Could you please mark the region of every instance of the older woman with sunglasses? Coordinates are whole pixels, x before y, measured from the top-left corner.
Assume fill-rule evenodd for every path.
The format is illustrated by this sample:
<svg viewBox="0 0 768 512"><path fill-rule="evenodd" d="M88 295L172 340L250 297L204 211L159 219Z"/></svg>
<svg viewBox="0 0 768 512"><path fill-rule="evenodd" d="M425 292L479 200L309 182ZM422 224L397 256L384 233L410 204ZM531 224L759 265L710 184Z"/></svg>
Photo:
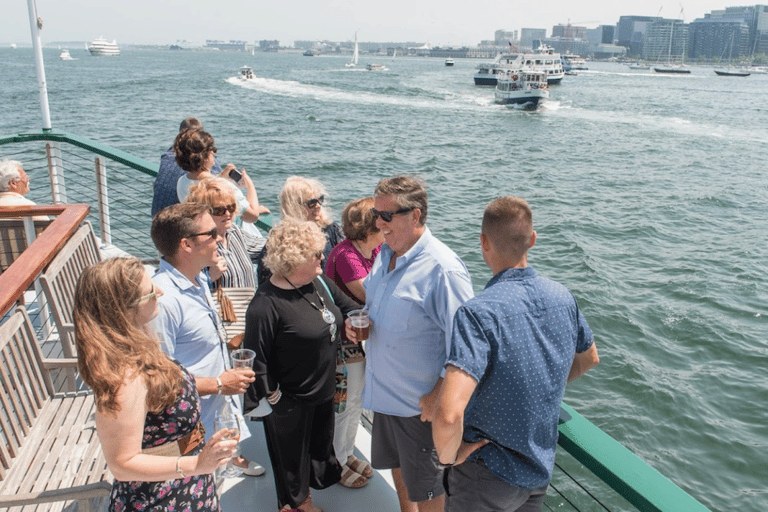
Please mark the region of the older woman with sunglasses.
<svg viewBox="0 0 768 512"><path fill-rule="evenodd" d="M179 510L219 511L219 503L212 472L233 455L236 441L223 439L224 431L214 433L206 443L200 428L200 399L194 379L183 366L163 353L157 336L148 325L158 313L158 298L164 294L153 282L140 261L132 258L112 258L85 269L76 286L74 302L74 320L80 376L94 392L97 408L96 427L108 466L115 477L110 497L109 511L168 510L174 507Z"/></svg>
<svg viewBox="0 0 768 512"><path fill-rule="evenodd" d="M235 197L227 182L221 178L208 178L200 181L191 187L186 202L193 202L205 204L209 209L221 237L218 242L218 253L220 257L217 265L209 268L209 274L213 288L245 287L256 288L253 263L266 242L265 238L256 238L250 233L243 232L233 221L239 210Z"/></svg>
<svg viewBox="0 0 768 512"><path fill-rule="evenodd" d="M291 176L285 182L279 195L282 219L290 218L295 220L310 221L318 225L326 236L326 242L323 252L324 258L320 266L325 272L325 262L335 246L343 240L344 236L339 225L330 219L330 215L324 206L327 194L326 190L320 182L313 178L306 178L298 176ZM269 270L261 264L258 270L258 280L259 286L271 276ZM262 260L266 251L266 247L262 252Z"/></svg>
<svg viewBox="0 0 768 512"><path fill-rule="evenodd" d="M323 250L327 242L325 235L316 223L285 218L271 232L267 242L267 253L263 262L271 272L271 277L259 287L247 311L244 347L255 351L254 371L257 379L246 392L245 410L253 409L261 398L267 397L273 412L263 419L268 448L273 469L280 511L318 512L318 508L312 503L309 488L322 489L338 482L341 476L341 467L334 453L334 404L336 360L344 318L349 311L359 308L358 304L343 293L322 271Z"/></svg>

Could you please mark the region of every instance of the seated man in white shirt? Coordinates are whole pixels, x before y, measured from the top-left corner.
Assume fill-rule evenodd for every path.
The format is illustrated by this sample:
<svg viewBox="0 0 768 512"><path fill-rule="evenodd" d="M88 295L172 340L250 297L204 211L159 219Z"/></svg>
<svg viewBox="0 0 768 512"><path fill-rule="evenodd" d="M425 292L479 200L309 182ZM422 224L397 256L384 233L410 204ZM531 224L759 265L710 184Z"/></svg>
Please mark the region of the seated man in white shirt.
<svg viewBox="0 0 768 512"><path fill-rule="evenodd" d="M30 180L23 168L21 163L17 161L3 159L0 163L0 206L10 206L33 205L36 203L22 196L30 192L29 183Z"/></svg>

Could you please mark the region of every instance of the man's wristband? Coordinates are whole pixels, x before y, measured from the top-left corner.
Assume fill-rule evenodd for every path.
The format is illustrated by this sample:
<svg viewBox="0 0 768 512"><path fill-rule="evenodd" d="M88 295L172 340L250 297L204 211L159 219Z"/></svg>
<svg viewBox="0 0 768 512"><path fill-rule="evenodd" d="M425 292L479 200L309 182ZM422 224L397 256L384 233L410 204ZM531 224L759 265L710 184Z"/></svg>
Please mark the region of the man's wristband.
<svg viewBox="0 0 768 512"><path fill-rule="evenodd" d="M217 394L220 395L222 391L223 387L222 383L219 377L216 377L217 385L218 389L217 390Z"/></svg>

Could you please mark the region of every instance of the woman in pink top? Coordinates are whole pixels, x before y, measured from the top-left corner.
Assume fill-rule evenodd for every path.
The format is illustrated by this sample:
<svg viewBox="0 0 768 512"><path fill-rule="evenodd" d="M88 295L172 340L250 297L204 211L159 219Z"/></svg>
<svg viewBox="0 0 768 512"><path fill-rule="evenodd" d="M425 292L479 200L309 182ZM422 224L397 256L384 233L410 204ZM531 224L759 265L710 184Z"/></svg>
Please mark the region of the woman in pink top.
<svg viewBox="0 0 768 512"><path fill-rule="evenodd" d="M342 212L342 226L346 239L338 244L331 252L326 263L325 272L347 295L362 305L365 305L365 291L363 281L370 271L383 242L383 235L376 226L376 219L371 212L374 202L372 197L351 201ZM362 409L361 397L365 376L365 356L362 346L343 340L342 349L345 354L339 354L338 364L347 366L347 392L346 407L344 411L336 414L335 421L334 446L337 458L343 465L341 484L350 488L359 488L365 486L374 473L370 465L354 456L354 443Z"/></svg>

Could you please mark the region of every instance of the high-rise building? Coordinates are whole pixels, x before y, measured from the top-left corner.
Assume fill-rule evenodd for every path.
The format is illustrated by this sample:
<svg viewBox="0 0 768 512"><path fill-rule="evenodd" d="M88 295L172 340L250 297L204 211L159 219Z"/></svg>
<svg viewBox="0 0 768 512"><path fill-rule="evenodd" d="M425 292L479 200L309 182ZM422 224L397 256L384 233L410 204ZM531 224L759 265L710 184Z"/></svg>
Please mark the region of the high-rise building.
<svg viewBox="0 0 768 512"><path fill-rule="evenodd" d="M507 46L510 42L514 44L518 39L518 31L507 31L503 29L498 29L500 30L495 31L494 36L495 45L503 47Z"/></svg>
<svg viewBox="0 0 768 512"><path fill-rule="evenodd" d="M552 37L568 38L573 39L585 39L586 27L574 26L569 24L565 25L560 24L553 26Z"/></svg>
<svg viewBox="0 0 768 512"><path fill-rule="evenodd" d="M520 34L520 46L528 48L534 48L534 41L539 41L543 40L546 36L546 29L532 28L522 28Z"/></svg>
<svg viewBox="0 0 768 512"><path fill-rule="evenodd" d="M647 60L652 61L677 61L684 60L686 53L688 34L688 25L681 20L677 19L658 19L649 24L646 31L643 47L642 57Z"/></svg>
<svg viewBox="0 0 768 512"><path fill-rule="evenodd" d="M764 5L728 7L724 9L715 10L696 20L691 25L695 30L692 34L691 56L698 57L717 58L725 52L730 54L731 39L733 39L733 55L749 56L758 53L768 53L768 6ZM744 24L748 34L744 36Z"/></svg>
<svg viewBox="0 0 768 512"><path fill-rule="evenodd" d="M616 36L617 44L627 48L627 55L633 57L637 57L644 54L643 47L646 33L649 25L655 21L661 19L660 17L644 16L621 16L618 23Z"/></svg>

